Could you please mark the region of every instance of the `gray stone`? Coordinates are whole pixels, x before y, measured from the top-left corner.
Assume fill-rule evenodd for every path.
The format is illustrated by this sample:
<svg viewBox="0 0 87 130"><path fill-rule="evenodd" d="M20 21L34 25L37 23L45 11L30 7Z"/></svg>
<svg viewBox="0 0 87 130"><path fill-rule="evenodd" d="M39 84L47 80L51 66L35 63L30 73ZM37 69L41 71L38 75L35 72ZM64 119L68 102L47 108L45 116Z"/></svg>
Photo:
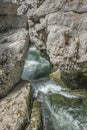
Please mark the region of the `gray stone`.
<svg viewBox="0 0 87 130"><path fill-rule="evenodd" d="M55 65L57 65L61 72L63 72L70 77L70 80L81 80L83 82L85 81L81 79L78 78L83 75L83 76L85 80L87 76L87 58L86 43L87 23L87 1L85 0L62 0L64 1L56 0L53 1L49 0L45 0L39 7L38 1L37 4L37 8L33 7L33 10L29 9L27 15L29 16L28 18L28 22L30 26L29 30L30 40L35 43L38 48L42 50L45 50L45 52L50 58L51 63ZM31 15L29 15L29 13L31 10ZM72 74L72 79L71 77Z"/></svg>
<svg viewBox="0 0 87 130"><path fill-rule="evenodd" d="M24 4L20 6L17 10L17 15L22 15L26 13L28 9L28 6L27 6Z"/></svg>
<svg viewBox="0 0 87 130"><path fill-rule="evenodd" d="M30 123L26 130L38 130L42 128L41 117L41 112L40 111L41 107L41 103L37 101L35 101L34 100L31 114L31 118Z"/></svg>
<svg viewBox="0 0 87 130"><path fill-rule="evenodd" d="M27 18L24 16L11 15L8 15L4 16L0 16L0 33L5 32L12 29L25 28L27 29Z"/></svg>
<svg viewBox="0 0 87 130"><path fill-rule="evenodd" d="M0 15L5 14L3 15L10 14L17 14L17 11L18 5L16 0L0 0Z"/></svg>
<svg viewBox="0 0 87 130"><path fill-rule="evenodd" d="M24 130L26 126L29 122L28 107L29 107L27 103L30 93L30 84L28 82L22 81L20 84L15 87L15 89L14 89L4 98L0 100L0 130Z"/></svg>
<svg viewBox="0 0 87 130"><path fill-rule="evenodd" d="M13 30L9 31L6 33L0 34L0 97L2 97L7 94L7 92L19 82L21 77L22 72L24 63L24 61L26 54L28 46L29 39L28 34L28 32L24 29L20 29L16 30Z"/></svg>

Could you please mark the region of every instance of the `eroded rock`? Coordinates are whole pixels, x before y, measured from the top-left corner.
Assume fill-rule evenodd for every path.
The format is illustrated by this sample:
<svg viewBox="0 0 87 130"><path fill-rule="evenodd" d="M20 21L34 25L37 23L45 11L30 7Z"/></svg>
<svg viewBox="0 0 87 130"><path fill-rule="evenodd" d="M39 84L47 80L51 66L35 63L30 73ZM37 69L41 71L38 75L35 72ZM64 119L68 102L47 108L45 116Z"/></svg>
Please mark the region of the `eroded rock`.
<svg viewBox="0 0 87 130"><path fill-rule="evenodd" d="M28 82L22 81L20 84L15 87L15 89L14 89L4 98L0 100L0 130L24 130L26 126L29 122L28 107L29 107L27 103L28 103L30 94L30 84Z"/></svg>
<svg viewBox="0 0 87 130"><path fill-rule="evenodd" d="M41 103L39 101L35 101L34 100L31 114L31 118L30 123L26 130L40 130L42 128L41 115L40 108L41 110Z"/></svg>
<svg viewBox="0 0 87 130"><path fill-rule="evenodd" d="M83 84L85 80L85 84L86 83L87 75L87 65L86 67L87 61L87 50L86 52L87 45L87 41L86 37L87 33L87 17L86 19L87 13L87 7L86 5L87 1L85 0L68 0L58 1L54 0L54 1L49 0L45 0L42 4L38 6L38 2L37 1L35 8L33 5L32 9L29 8L27 15L28 16L29 30L30 40L35 43L38 48L45 51L50 58L51 63L58 66L58 67L65 77L69 77L69 81L71 80L75 83L70 83L69 87L73 85L74 88L81 87L77 81L79 78L83 76L85 78L81 78L80 79L82 83ZM83 85L84 86L82 87L87 87L87 85ZM30 15L29 13L30 11Z"/></svg>
<svg viewBox="0 0 87 130"><path fill-rule="evenodd" d="M28 34L28 33L25 29L21 28L23 29L13 30L11 30L6 33L0 34L0 97L2 97L7 94L7 92L19 82L21 77L22 72L24 63L24 61L26 54L28 46L29 39Z"/></svg>
<svg viewBox="0 0 87 130"><path fill-rule="evenodd" d="M17 14L17 11L18 5L16 0L0 0L0 15L4 14L2 15L11 14Z"/></svg>

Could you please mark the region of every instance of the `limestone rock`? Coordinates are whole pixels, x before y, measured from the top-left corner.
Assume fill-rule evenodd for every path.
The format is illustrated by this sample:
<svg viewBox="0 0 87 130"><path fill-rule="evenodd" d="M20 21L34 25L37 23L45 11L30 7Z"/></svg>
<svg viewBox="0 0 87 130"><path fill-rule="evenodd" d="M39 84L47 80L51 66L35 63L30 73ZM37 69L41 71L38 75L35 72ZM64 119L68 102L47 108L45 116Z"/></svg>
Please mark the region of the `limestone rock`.
<svg viewBox="0 0 87 130"><path fill-rule="evenodd" d="M27 6L24 4L20 6L17 10L17 15L22 15L26 13L28 8L28 6Z"/></svg>
<svg viewBox="0 0 87 130"><path fill-rule="evenodd" d="M6 32L10 30L15 29L26 28L27 30L27 18L26 17L22 15L23 16L11 15L5 15L7 16L2 15L1 17L0 15L0 33Z"/></svg>
<svg viewBox="0 0 87 130"><path fill-rule="evenodd" d="M7 94L7 92L19 82L21 77L22 72L24 63L24 61L26 54L28 46L29 39L28 37L28 33L25 29L21 28L23 29L13 30L11 30L6 33L4 33L0 34L0 97L2 97Z"/></svg>
<svg viewBox="0 0 87 130"><path fill-rule="evenodd" d="M63 75L68 78L69 76L69 80L73 80L74 82L78 80L86 83L87 78L87 50L86 52L87 45L87 41L86 37L87 33L87 1L85 0L60 0L46 0L41 3L39 2L34 2L36 6L32 6L32 8L29 8L27 15L28 17L29 30L30 40L35 43L38 48L45 51L50 58L50 62L51 60L52 64L57 65L61 72L63 72ZM78 84L74 86L78 86L78 88L80 83L76 83L74 84ZM84 78L82 80L82 74ZM29 13L30 11L30 15Z"/></svg>
<svg viewBox="0 0 87 130"><path fill-rule="evenodd" d="M3 15L10 14L17 14L17 11L18 5L16 0L0 0L0 15L5 14Z"/></svg>
<svg viewBox="0 0 87 130"><path fill-rule="evenodd" d="M34 101L33 104L33 106L31 114L31 118L30 123L26 130L37 130L41 129L41 124L42 126L41 119L41 112L40 114L41 103L37 101Z"/></svg>
<svg viewBox="0 0 87 130"><path fill-rule="evenodd" d="M55 81L57 81L57 82L61 80L61 74L58 69L57 71L50 73L49 76L51 78Z"/></svg>
<svg viewBox="0 0 87 130"><path fill-rule="evenodd" d="M27 98L29 101L28 97L29 99L30 91L30 84L28 82L22 81L20 84L15 87L15 89L14 89L4 98L0 100L0 130L24 130L29 121L28 108L29 107L27 103Z"/></svg>

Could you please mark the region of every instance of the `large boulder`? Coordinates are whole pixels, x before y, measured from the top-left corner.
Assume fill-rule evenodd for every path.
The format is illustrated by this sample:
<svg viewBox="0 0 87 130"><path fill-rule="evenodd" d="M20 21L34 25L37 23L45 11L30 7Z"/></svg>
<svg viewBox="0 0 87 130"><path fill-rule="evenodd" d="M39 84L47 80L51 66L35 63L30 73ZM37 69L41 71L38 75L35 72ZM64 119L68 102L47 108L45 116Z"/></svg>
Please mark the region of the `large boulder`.
<svg viewBox="0 0 87 130"><path fill-rule="evenodd" d="M28 46L29 39L28 34L28 33L25 29L21 28L22 29L15 30L11 30L5 33L0 34L0 97L2 97L7 94L8 91L13 87L20 81L23 68L24 62L24 61L26 54Z"/></svg>
<svg viewBox="0 0 87 130"><path fill-rule="evenodd" d="M28 113L29 107L28 103L30 98L29 99L30 93L30 84L27 82L23 81L15 87L16 88L12 90L11 93L10 93L4 98L0 100L0 130L24 130L29 122L29 117Z"/></svg>
<svg viewBox="0 0 87 130"><path fill-rule="evenodd" d="M20 81L23 68L24 62L26 56L29 40L28 31L26 30L27 28L27 20L26 16L23 15L19 16L17 15L18 11L17 10L21 3L22 5L21 1L17 0L1 0L0 3L0 97L2 97L7 94L8 91L13 87Z"/></svg>
<svg viewBox="0 0 87 130"><path fill-rule="evenodd" d="M29 30L30 40L35 43L38 48L45 51L50 58L50 62L51 60L52 64L57 65L60 70L62 73L62 78L65 82L67 78L69 82L67 83L69 87L71 86L74 88L87 87L86 81L87 79L87 37L87 5L87 1L85 0L62 0L64 1L58 0L46 0L39 4L39 2L35 3L37 6L30 8L29 9L27 14L28 16ZM83 84L84 82L84 86Z"/></svg>

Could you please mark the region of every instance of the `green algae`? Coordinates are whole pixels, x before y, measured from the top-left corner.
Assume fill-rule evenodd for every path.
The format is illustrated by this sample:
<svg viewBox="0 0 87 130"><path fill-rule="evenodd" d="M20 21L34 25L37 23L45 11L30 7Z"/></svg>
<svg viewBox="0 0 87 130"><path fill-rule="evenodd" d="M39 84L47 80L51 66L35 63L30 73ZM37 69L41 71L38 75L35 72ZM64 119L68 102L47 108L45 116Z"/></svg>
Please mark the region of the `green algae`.
<svg viewBox="0 0 87 130"><path fill-rule="evenodd" d="M51 106L55 106L57 109L65 107L64 108L74 107L78 107L81 103L82 105L82 101L83 101L81 97L77 98L69 98L64 96L60 94L53 94L48 96L48 100L50 101Z"/></svg>

